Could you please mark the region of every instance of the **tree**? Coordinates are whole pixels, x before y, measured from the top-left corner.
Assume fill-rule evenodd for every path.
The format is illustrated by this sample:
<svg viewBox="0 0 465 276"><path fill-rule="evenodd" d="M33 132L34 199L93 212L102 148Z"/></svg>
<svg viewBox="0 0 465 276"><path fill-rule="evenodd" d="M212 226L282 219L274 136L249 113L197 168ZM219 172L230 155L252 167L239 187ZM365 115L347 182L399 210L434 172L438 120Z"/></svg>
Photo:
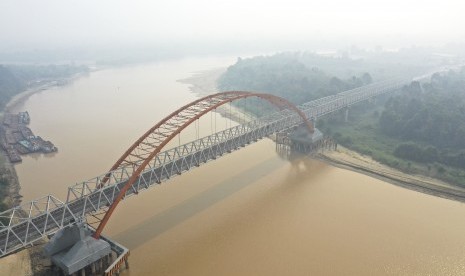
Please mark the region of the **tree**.
<svg viewBox="0 0 465 276"><path fill-rule="evenodd" d="M372 82L372 78L370 74L368 73L364 73L361 78L363 82L366 86L366 84L371 84Z"/></svg>

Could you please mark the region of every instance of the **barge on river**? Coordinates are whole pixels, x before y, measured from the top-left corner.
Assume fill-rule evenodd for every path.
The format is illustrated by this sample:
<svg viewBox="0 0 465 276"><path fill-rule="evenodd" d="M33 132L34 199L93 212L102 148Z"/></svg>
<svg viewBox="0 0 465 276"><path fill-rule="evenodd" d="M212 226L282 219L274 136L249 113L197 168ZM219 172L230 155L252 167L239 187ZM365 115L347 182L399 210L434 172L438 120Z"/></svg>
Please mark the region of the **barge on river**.
<svg viewBox="0 0 465 276"><path fill-rule="evenodd" d="M28 111L15 114L8 113L4 115L3 122L0 126L0 142L1 146L6 153L11 163L21 162L22 160L19 154L26 154L39 152L44 153L49 153L56 152L57 149L52 142L43 139L39 136L35 136L28 126L30 119Z"/></svg>

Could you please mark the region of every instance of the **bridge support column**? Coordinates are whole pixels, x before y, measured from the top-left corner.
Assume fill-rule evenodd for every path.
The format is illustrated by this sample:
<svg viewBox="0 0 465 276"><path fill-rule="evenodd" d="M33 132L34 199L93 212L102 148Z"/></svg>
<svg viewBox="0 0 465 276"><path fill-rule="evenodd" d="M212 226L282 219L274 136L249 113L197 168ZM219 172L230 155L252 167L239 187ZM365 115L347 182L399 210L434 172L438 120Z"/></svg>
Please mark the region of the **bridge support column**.
<svg viewBox="0 0 465 276"><path fill-rule="evenodd" d="M111 265L114 261L115 260L113 256L113 253L110 253L109 256L109 265Z"/></svg>
<svg viewBox="0 0 465 276"><path fill-rule="evenodd" d="M99 274L101 270L101 259L99 260L96 262L95 261L95 266L96 274Z"/></svg>
<svg viewBox="0 0 465 276"><path fill-rule="evenodd" d="M95 262L91 264L91 271L92 275L95 275L96 273L96 263Z"/></svg>
<svg viewBox="0 0 465 276"><path fill-rule="evenodd" d="M347 122L348 122L349 113L349 109L348 106L345 110L344 121Z"/></svg>

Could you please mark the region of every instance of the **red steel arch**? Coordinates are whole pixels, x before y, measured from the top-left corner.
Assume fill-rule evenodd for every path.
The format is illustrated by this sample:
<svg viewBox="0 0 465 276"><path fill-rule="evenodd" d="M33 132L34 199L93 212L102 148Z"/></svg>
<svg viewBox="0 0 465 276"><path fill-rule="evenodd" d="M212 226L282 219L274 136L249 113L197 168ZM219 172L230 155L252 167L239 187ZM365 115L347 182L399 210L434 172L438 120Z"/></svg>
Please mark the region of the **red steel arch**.
<svg viewBox="0 0 465 276"><path fill-rule="evenodd" d="M145 168L154 157L162 150L164 146L174 138L184 129L196 120L207 113L223 105L236 100L252 97L257 97L267 101L281 109L290 109L299 115L304 121L310 133L314 133L314 128L312 122L307 119L306 115L293 104L282 98L270 94L240 91L229 91L210 95L196 100L178 109L163 119L151 128L134 143L117 161L109 171L112 171L122 167L131 168L132 172L131 176L108 209L95 232L94 238L98 239L117 205L123 198L127 191L136 181ZM101 188L108 181L108 177L105 177L100 184Z"/></svg>

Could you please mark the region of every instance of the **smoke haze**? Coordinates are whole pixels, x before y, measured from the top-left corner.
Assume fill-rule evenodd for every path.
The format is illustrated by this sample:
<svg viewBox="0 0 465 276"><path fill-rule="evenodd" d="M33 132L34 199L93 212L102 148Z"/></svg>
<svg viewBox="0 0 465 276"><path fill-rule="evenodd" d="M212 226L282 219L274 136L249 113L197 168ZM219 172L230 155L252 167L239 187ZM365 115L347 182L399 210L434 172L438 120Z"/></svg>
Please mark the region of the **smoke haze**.
<svg viewBox="0 0 465 276"><path fill-rule="evenodd" d="M84 58L115 52L126 52L130 49L139 52L154 48L166 53L175 50L176 54L184 54L208 52L218 53L232 51L262 51L293 50L297 48L320 49L335 48L354 44L372 47L379 45L390 48L395 48L415 45L436 46L451 42L463 42L465 38L465 20L461 13L464 9L461 1L369 1L363 0L347 1L339 0L317 1L248 1L244 0L230 1L185 0L165 1L94 1L86 0L74 1L52 0L1 0L0 5L0 52L34 51L64 51L71 56L77 53Z"/></svg>

